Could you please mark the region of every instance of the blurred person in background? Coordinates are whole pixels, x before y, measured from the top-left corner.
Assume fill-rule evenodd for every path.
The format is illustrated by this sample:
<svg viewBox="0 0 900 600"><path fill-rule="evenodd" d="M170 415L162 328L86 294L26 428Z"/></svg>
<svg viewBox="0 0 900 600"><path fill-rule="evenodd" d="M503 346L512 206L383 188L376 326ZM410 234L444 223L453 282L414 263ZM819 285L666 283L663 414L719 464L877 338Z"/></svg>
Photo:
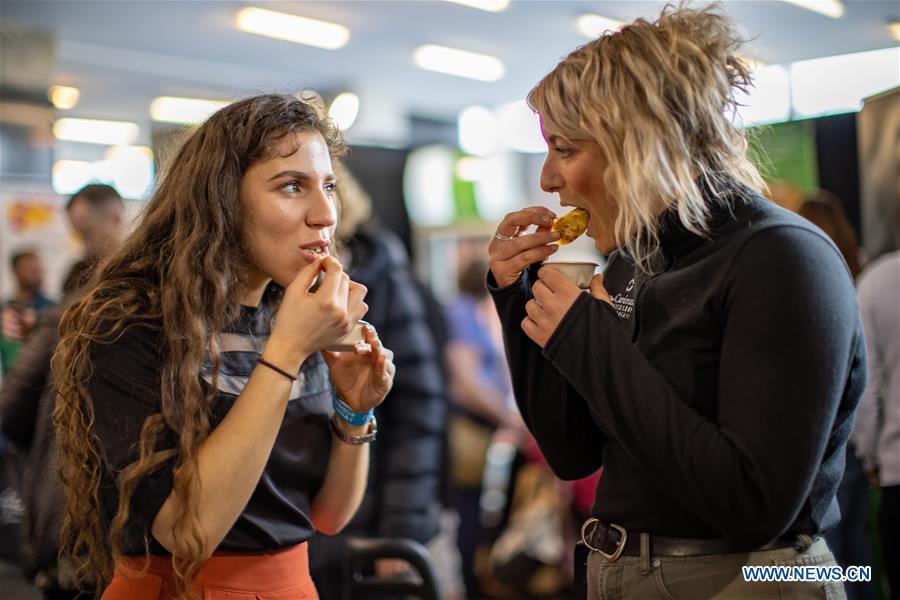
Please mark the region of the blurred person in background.
<svg viewBox="0 0 900 600"><path fill-rule="evenodd" d="M797 211L802 216L813 223L825 232L838 248L845 260L851 275L855 282L861 271L860 247L852 225L845 215L841 201L833 194L825 190L819 190L817 194L804 200Z"/></svg>
<svg viewBox="0 0 900 600"><path fill-rule="evenodd" d="M0 383L6 380L7 375L17 360L25 340L32 331L40 313L53 304L41 291L44 278L44 270L40 256L32 250L22 250L12 254L10 266L16 281L17 290L14 296L0 305ZM5 436L0 432L0 557L16 562L20 561L19 541L22 512L21 493L24 461L21 453L7 443Z"/></svg>
<svg viewBox="0 0 900 600"><path fill-rule="evenodd" d="M335 237L340 244L341 260L352 279L366 287L367 321L375 327L385 345L394 349L394 362L397 368L393 386L385 401L375 411L380 431L379 438L371 447L369 483L358 512L339 536L315 535L310 545L312 575L322 598L340 598L344 585L341 560L346 553L346 538L350 536L377 538L407 538L426 545L435 538L441 527L440 483L444 454L447 403L440 348L429 322L427 291L416 282L409 266L407 253L398 237L371 218L371 200L346 167L336 164L337 194L340 218ZM383 559L374 564L375 575L387 577L409 577L407 562ZM439 570L447 566L437 564Z"/></svg>
<svg viewBox="0 0 900 600"><path fill-rule="evenodd" d="M63 283L63 298L61 303L47 308L42 314L21 351L21 355L0 389L0 423L3 435L27 455L22 494L25 511L21 534L22 552L22 566L28 579L33 580L46 599L78 598L71 564L67 561L58 562L59 543L64 497L56 468L57 454L51 420L56 394L50 369L50 361L58 339L58 326L63 309L89 277L95 265L120 242L124 228L124 204L118 192L110 186L91 184L72 195L67 204L67 214L70 224L84 243L86 256L73 265Z"/></svg>
<svg viewBox="0 0 900 600"><path fill-rule="evenodd" d="M713 8L667 7L655 22L639 19L575 49L528 94L529 105L539 114L548 149L540 180L543 191L559 194L560 205L580 207L590 214L587 232L600 252L610 255L604 274L593 277L588 294L555 269L538 264L556 251L552 210L535 206L509 214L499 224L490 248L489 286L501 319L516 401L552 470L565 479L581 478L603 466L591 518L584 523L588 598L837 598L846 597L840 581L745 581L743 566L837 566L822 535L840 520L836 495L855 410L865 383L865 346L852 279L835 245L809 222L763 198L764 181L746 156L746 141L727 115L733 114L735 91L750 86L750 69L739 57L741 41L730 21Z"/></svg>
<svg viewBox="0 0 900 600"><path fill-rule="evenodd" d="M235 102L217 111L192 132L169 163L133 233L99 265L83 293L64 312L52 368L58 394L53 417L66 502L61 550L74 564L78 582L92 581L108 600L201 596L209 600L246 596L318 598L308 570L307 542L315 530L336 534L352 518L366 488L369 444L378 434L372 411L390 390L395 366L372 327L363 328L364 343L347 352L324 351L346 336L366 311L364 287L352 282L329 251L336 222L332 161L343 151L342 135L309 104L289 95L262 95Z"/></svg>
<svg viewBox="0 0 900 600"><path fill-rule="evenodd" d="M88 184L71 196L66 206L67 216L71 227L83 244L83 258L73 266L68 277L78 277L79 272L88 275L96 263L120 245L125 229L126 219L124 202L121 196L115 188L106 184ZM78 280L73 280L73 285L78 284Z"/></svg>
<svg viewBox="0 0 900 600"><path fill-rule="evenodd" d="M11 306L23 309L30 308L38 312L53 303L42 292L44 280L44 269L42 261L38 253L31 250L25 250L14 253L9 261L16 283L17 290L14 296L3 304L4 307Z"/></svg>
<svg viewBox="0 0 900 600"><path fill-rule="evenodd" d="M878 257L865 269L859 279L858 288L861 315L866 334L869 362L868 380L865 393L860 403L853 438L862 458L864 467L874 485L880 486L881 497L878 521L883 563L893 599L900 599L900 489L900 250Z"/></svg>
<svg viewBox="0 0 900 600"><path fill-rule="evenodd" d="M838 564L845 568L854 565L872 565L868 529L869 485L852 435L846 447L844 472L837 495L841 516L839 523L825 536ZM835 244L845 260L851 277L856 280L861 270L857 238L852 226L846 217L839 199L826 190L820 190L817 194L806 199L800 206L797 212L822 230ZM875 598L874 588L870 582L848 582L843 584L849 600L867 600Z"/></svg>
<svg viewBox="0 0 900 600"><path fill-rule="evenodd" d="M476 573L476 554L480 546L489 541L480 521L482 485L487 453L497 430L502 429L516 432L522 428L521 421L511 403L511 381L503 355L500 325L484 284L484 274L488 263L478 256L461 266L457 282L459 295L446 309L450 338L446 353L450 393L455 407L450 422L450 465L451 491L460 521L457 536L468 598L479 598L483 595Z"/></svg>
<svg viewBox="0 0 900 600"><path fill-rule="evenodd" d="M40 312L53 303L42 292L44 277L44 268L41 258L35 251L25 250L13 254L10 261L10 267L15 278L17 291L13 297L4 302L0 308L0 317L2 324L0 331L0 360L5 375L15 361L21 345L32 329Z"/></svg>

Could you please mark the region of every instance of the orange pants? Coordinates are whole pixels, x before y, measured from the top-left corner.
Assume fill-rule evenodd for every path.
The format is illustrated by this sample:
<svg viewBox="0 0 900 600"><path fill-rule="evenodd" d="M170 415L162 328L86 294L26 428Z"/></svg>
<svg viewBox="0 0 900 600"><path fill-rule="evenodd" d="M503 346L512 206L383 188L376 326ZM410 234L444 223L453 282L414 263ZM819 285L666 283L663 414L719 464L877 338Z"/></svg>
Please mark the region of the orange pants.
<svg viewBox="0 0 900 600"><path fill-rule="evenodd" d="M310 575L308 561L308 543L303 543L290 548L265 554L213 554L203 565L193 579L192 588L198 598L205 600L317 600L319 597ZM151 556L149 570L145 575L138 575L145 565L144 557L131 557L123 559L116 570L113 580L103 593L102 600L177 600L175 580L170 556Z"/></svg>

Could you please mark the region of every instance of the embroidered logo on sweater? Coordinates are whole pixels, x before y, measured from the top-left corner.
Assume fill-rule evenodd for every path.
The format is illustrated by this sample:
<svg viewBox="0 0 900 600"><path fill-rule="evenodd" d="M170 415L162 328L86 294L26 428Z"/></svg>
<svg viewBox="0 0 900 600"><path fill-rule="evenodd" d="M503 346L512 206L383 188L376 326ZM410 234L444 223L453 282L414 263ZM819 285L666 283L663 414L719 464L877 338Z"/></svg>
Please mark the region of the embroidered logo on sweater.
<svg viewBox="0 0 900 600"><path fill-rule="evenodd" d="M616 294L615 296L611 296L612 303L620 319L625 320L630 320L633 315L635 299L625 294Z"/></svg>

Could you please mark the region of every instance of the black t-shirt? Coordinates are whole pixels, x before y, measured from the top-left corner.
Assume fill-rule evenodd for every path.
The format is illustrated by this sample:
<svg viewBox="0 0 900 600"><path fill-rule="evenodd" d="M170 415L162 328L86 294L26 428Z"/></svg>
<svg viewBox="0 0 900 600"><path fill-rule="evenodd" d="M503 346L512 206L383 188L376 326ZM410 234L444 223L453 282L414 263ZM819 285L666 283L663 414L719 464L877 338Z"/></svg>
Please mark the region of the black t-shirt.
<svg viewBox="0 0 900 600"><path fill-rule="evenodd" d="M659 270L649 278L621 251L612 255L603 278L613 306L582 293L542 349L524 335L520 326L536 275L531 267L518 282L499 290L490 276L491 291L501 318L516 398L524 419L554 471L564 479L581 478L604 466L591 514L634 532L693 538L727 538L737 551L754 549L784 534L818 534L832 527L840 518L835 495L843 471L844 451L865 378L865 350L853 283L839 252L820 229L758 196L733 207L714 206L711 238L698 237L684 228L672 212L663 219Z"/></svg>
<svg viewBox="0 0 900 600"><path fill-rule="evenodd" d="M298 380L292 388L285 415L271 454L249 502L216 550L220 552L254 553L287 547L309 540L315 530L310 518L310 502L322 485L329 457L331 440L328 421L332 412L332 389L327 366L318 352L303 363ZM120 471L135 461L140 430L146 418L160 412L161 365L163 344L159 334L133 325L117 340L110 344L95 346L93 354L94 372L88 386L94 404L95 420L93 428L101 442L109 468L103 472L100 500L106 522L110 523L117 511L119 494L116 477ZM210 416L212 429L220 423L246 384L271 330L273 293L269 290L258 308L241 307L240 317L220 334L222 354L217 393ZM170 458L143 478L133 494L123 549L125 554L135 555L144 553L144 536L149 537L151 554L167 553L152 537L150 531L153 520L172 489L174 458ZM175 448L177 444L175 433L168 430L158 447L162 450ZM201 384L206 390L213 380L208 363L201 368Z"/></svg>

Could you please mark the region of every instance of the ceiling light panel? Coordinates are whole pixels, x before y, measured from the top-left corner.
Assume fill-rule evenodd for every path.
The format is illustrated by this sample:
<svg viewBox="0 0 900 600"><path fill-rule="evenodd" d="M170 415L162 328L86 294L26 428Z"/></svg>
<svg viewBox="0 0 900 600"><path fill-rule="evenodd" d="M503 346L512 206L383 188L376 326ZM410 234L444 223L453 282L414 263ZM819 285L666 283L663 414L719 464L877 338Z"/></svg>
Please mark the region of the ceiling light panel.
<svg viewBox="0 0 900 600"><path fill-rule="evenodd" d="M608 33L615 32L624 25L624 22L594 14L586 14L579 16L576 20L576 26L579 32L586 37L591 38L595 38Z"/></svg>
<svg viewBox="0 0 900 600"><path fill-rule="evenodd" d="M432 71L487 82L492 82L501 79L505 73L505 66L498 58L488 55L466 51L438 45L428 44L416 49L413 56L414 62L421 68Z"/></svg>
<svg viewBox="0 0 900 600"><path fill-rule="evenodd" d="M783 1L808 10L836 19L843 16L845 7L841 1L837 0L783 0Z"/></svg>
<svg viewBox="0 0 900 600"><path fill-rule="evenodd" d="M341 48L347 44L350 38L350 30L343 25L255 7L248 7L237 12L236 25L239 30L278 39L331 50Z"/></svg>
<svg viewBox="0 0 900 600"><path fill-rule="evenodd" d="M134 122L98 120L74 118L64 118L56 121L53 127L53 133L57 139L69 141L107 145L131 145L137 140L139 133L139 127Z"/></svg>
<svg viewBox="0 0 900 600"><path fill-rule="evenodd" d="M446 0L446 1L476 9L495 13L505 11L509 6L511 0Z"/></svg>
<svg viewBox="0 0 900 600"><path fill-rule="evenodd" d="M198 124L206 120L210 115L228 104L228 102L203 99L162 96L154 99L150 106L150 115L155 121L181 124Z"/></svg>

